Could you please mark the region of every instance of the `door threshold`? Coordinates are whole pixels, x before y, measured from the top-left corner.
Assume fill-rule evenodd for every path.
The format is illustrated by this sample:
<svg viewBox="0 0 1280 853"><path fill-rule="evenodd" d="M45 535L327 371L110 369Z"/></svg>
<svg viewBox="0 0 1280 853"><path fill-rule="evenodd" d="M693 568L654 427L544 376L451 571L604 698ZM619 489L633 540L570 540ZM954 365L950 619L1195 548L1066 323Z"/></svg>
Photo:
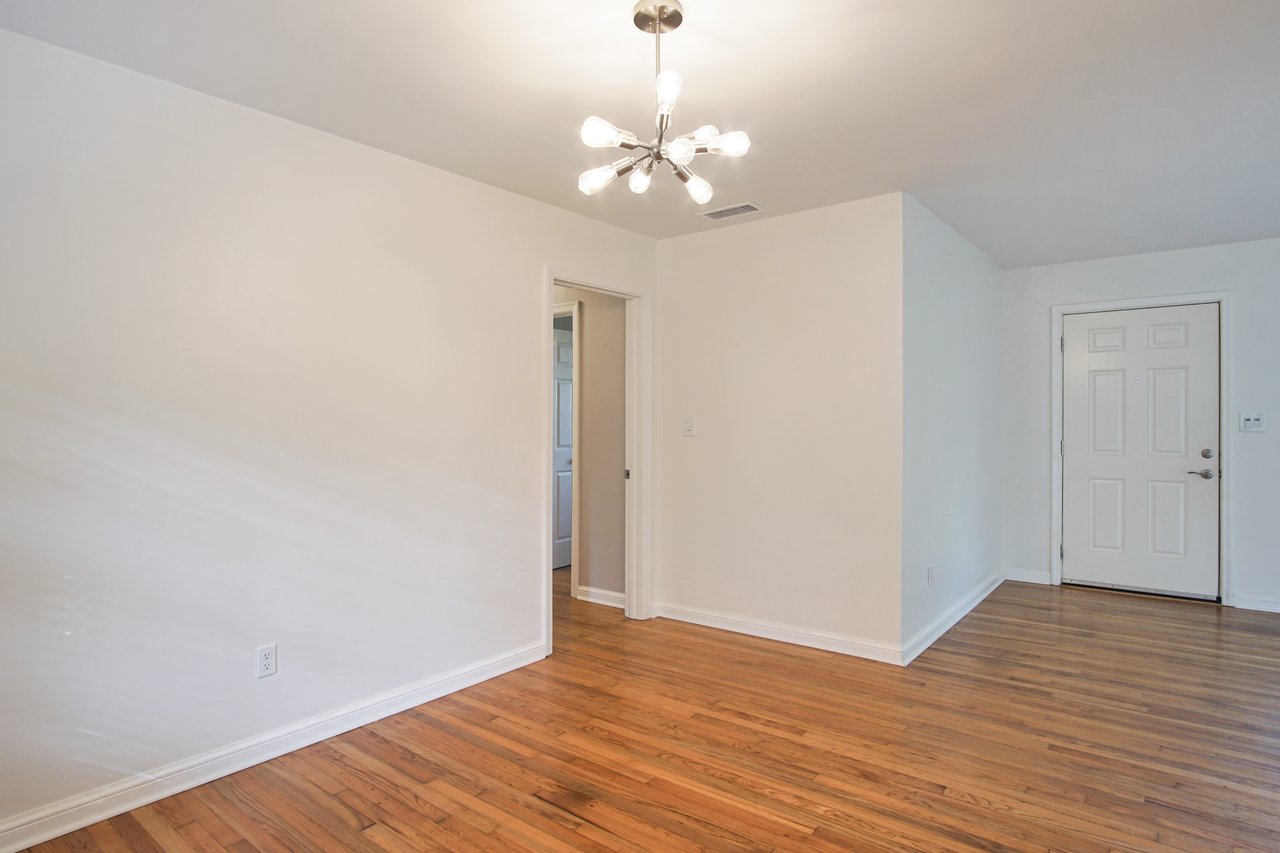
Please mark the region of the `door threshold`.
<svg viewBox="0 0 1280 853"><path fill-rule="evenodd" d="M1191 601L1196 601L1221 604L1221 595L1202 595L1157 589L1136 587L1082 580L1069 579L1064 577L1061 581L1063 585L1075 586L1109 590L1129 593Z"/></svg>

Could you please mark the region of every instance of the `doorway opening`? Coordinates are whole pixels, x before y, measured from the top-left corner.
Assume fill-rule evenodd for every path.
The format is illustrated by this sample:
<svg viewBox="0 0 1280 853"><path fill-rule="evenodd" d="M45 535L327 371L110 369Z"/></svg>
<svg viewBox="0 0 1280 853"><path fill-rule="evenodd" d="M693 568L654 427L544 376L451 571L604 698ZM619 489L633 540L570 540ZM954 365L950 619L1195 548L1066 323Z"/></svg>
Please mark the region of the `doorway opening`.
<svg viewBox="0 0 1280 853"><path fill-rule="evenodd" d="M552 571L570 571L570 595L576 598L578 594L580 559L579 513L581 509L580 479L574 476L574 448L581 434L581 403L579 397L581 386L581 346L580 342L582 302L574 300L554 303L553 307L552 448Z"/></svg>
<svg viewBox="0 0 1280 853"><path fill-rule="evenodd" d="M551 281L550 482L549 536L552 589L566 589L572 598L624 609L632 616L628 586L636 570L633 525L637 517L630 460L640 455L634 428L635 348L631 339L638 299L558 280Z"/></svg>
<svg viewBox="0 0 1280 853"><path fill-rule="evenodd" d="M1211 295L1055 307L1054 311L1053 474L1054 552L1051 557L1052 581L1231 603L1227 556L1226 477L1231 434L1227 431L1226 370L1227 308L1224 297Z"/></svg>

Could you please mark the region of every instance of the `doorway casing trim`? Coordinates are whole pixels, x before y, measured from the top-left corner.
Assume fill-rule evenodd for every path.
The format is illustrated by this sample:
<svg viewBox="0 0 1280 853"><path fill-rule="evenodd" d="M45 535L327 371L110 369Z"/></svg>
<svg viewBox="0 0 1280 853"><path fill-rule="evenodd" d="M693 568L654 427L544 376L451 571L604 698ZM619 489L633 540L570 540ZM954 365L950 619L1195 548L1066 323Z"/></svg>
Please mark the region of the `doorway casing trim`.
<svg viewBox="0 0 1280 853"><path fill-rule="evenodd" d="M571 380L571 430L572 434L570 456L573 469L571 485L571 528L570 585L571 595L575 598L579 597L580 546L578 533L580 528L581 483L578 473L578 444L581 433L581 407L580 402L581 384L581 327L582 305L581 300L553 304L552 318L567 316L572 318L572 340L573 356ZM553 440L550 444L554 445L555 413L553 409ZM553 369L556 356L553 349ZM554 498L551 510L554 514Z"/></svg>
<svg viewBox="0 0 1280 853"><path fill-rule="evenodd" d="M652 295L549 265L544 270L542 315L540 328L545 342L543 388L550 389L553 380L554 336L546 332L554 310L554 285L560 285L626 299L625 436L625 466L631 473L625 485L624 613L632 619L652 619L652 498L653 494L652 389L653 362L652 345ZM543 525L544 544L542 566L544 601L543 641L548 655L552 649L552 538L551 534L552 484L551 434L553 415L550 394L544 392L544 463Z"/></svg>
<svg viewBox="0 0 1280 853"><path fill-rule="evenodd" d="M1051 464L1050 500L1051 536L1049 555L1049 578L1052 585L1062 584L1062 559L1059 555L1063 540L1063 460L1060 450L1064 435L1064 360L1060 342L1064 333L1063 319L1065 315L1214 303L1219 304L1219 472L1219 592L1222 605L1236 606L1231 577L1230 544L1232 540L1230 524L1230 496L1234 486L1229 467L1233 458L1234 436L1230 429L1230 398L1229 367L1232 352L1229 333L1231 310L1230 292L1216 291L1054 305L1051 309L1051 423L1049 449Z"/></svg>

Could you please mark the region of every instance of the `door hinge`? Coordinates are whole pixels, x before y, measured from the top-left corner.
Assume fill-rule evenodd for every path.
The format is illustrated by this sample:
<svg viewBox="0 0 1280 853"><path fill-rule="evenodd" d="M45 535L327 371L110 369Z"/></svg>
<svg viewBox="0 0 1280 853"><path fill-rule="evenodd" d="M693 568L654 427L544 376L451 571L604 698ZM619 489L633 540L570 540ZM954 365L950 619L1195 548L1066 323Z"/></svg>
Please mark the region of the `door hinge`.
<svg viewBox="0 0 1280 853"><path fill-rule="evenodd" d="M631 473L629 469L624 469L624 479L629 480L631 477Z"/></svg>
<svg viewBox="0 0 1280 853"><path fill-rule="evenodd" d="M1064 547L1061 543L1060 546L1059 551L1059 555L1060 561L1064 558Z"/></svg>
<svg viewBox="0 0 1280 853"><path fill-rule="evenodd" d="M1060 440L1060 456L1065 456L1065 439Z"/></svg>
<svg viewBox="0 0 1280 853"><path fill-rule="evenodd" d="M1065 353L1065 336L1060 336L1060 351Z"/></svg>

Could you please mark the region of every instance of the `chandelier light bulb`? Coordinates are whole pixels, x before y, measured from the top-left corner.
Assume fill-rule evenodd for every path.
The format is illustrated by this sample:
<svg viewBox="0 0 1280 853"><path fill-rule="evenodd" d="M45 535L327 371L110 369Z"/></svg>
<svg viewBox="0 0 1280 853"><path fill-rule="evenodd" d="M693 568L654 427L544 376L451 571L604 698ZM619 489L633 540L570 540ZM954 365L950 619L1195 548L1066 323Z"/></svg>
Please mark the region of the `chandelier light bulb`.
<svg viewBox="0 0 1280 853"><path fill-rule="evenodd" d="M658 109L661 114L669 115L672 111L682 89L682 77L678 72L669 69L661 72L657 77L656 86Z"/></svg>
<svg viewBox="0 0 1280 853"><path fill-rule="evenodd" d="M636 162L634 158L622 158L614 163L581 173L578 184L579 190L587 195L594 195L614 181L621 174L633 167Z"/></svg>
<svg viewBox="0 0 1280 853"><path fill-rule="evenodd" d="M678 137L667 144L664 154L670 161L679 166L688 165L694 158L696 151L696 146L693 140L683 137Z"/></svg>
<svg viewBox="0 0 1280 853"><path fill-rule="evenodd" d="M713 153L733 157L740 157L746 154L750 147L751 143L750 139L746 133L741 131L735 131L717 136L708 143L708 150Z"/></svg>
<svg viewBox="0 0 1280 853"><path fill-rule="evenodd" d="M580 133L582 142L590 147L599 148L615 147L623 140L623 132L609 122L597 116L592 116L584 121Z"/></svg>
<svg viewBox="0 0 1280 853"><path fill-rule="evenodd" d="M713 195L713 190L710 184L704 179L694 175L685 185L690 196L697 204L702 205L708 203L711 199Z"/></svg>
<svg viewBox="0 0 1280 853"><path fill-rule="evenodd" d="M597 148L618 147L633 149L639 146L639 141L635 134L620 129L598 116L591 116L584 122L580 134L582 140L586 145Z"/></svg>
<svg viewBox="0 0 1280 853"><path fill-rule="evenodd" d="M578 186L579 190L586 195L594 195L607 186L616 178L616 170L611 166L605 166L583 172L579 177Z"/></svg>
<svg viewBox="0 0 1280 853"><path fill-rule="evenodd" d="M632 192L638 194L642 194L647 191L650 185L653 169L653 162L649 161L644 167L636 168L631 172L629 180L629 187Z"/></svg>
<svg viewBox="0 0 1280 853"><path fill-rule="evenodd" d="M713 195L713 189L709 183L704 179L695 175L690 177L685 186L690 196L697 204L702 205L708 203L711 199Z"/></svg>
<svg viewBox="0 0 1280 853"><path fill-rule="evenodd" d="M719 136L720 133L717 127L709 124L699 128L686 136L696 143L706 145L713 139Z"/></svg>

